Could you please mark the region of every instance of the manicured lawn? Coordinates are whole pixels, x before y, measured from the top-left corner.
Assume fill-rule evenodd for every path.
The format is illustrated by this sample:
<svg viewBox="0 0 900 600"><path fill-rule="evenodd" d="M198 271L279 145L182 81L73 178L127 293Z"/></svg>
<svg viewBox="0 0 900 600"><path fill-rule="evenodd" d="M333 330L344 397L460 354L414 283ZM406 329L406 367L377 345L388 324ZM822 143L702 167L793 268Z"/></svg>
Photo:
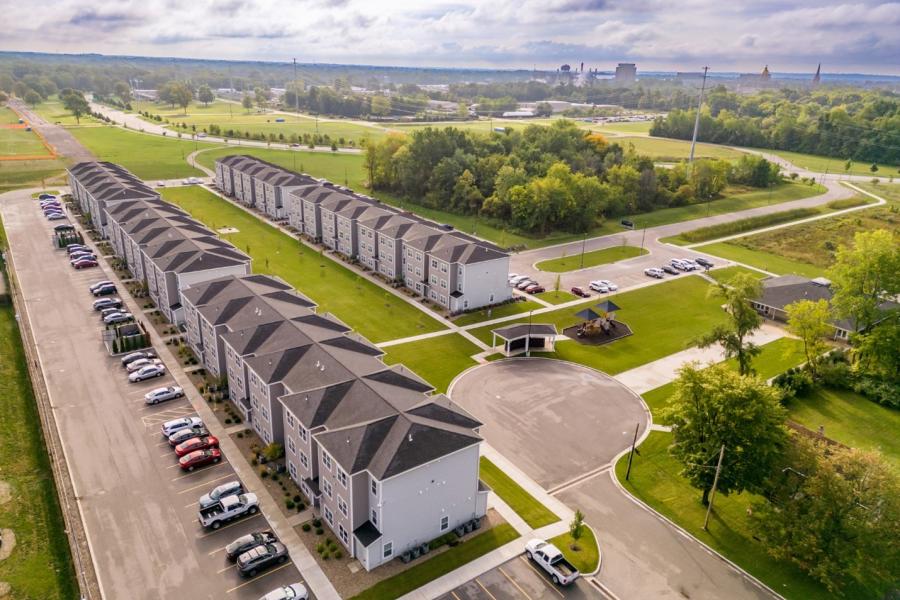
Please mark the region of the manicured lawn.
<svg viewBox="0 0 900 600"><path fill-rule="evenodd" d="M60 159L52 160L34 160L0 161L0 193L19 188L36 186L57 185L64 184L65 163Z"/></svg>
<svg viewBox="0 0 900 600"><path fill-rule="evenodd" d="M100 122L87 115L82 116L79 123L72 114L67 111L56 95L50 97L45 101L35 106L33 110L45 120L50 123L58 123L64 126L70 126L90 124Z"/></svg>
<svg viewBox="0 0 900 600"><path fill-rule="evenodd" d="M761 353L753 360L753 366L758 376L769 379L805 362L805 356L802 342L795 338L780 338L762 346ZM666 405L674 390L674 383L671 382L644 393L642 397L650 409L655 421L659 422L658 410ZM733 369L737 370L737 363L735 359L729 359L724 363Z"/></svg>
<svg viewBox="0 0 900 600"><path fill-rule="evenodd" d="M591 573L598 568L600 556L597 541L591 528L585 526L582 531L582 536L576 543L568 531L548 541L561 550L567 559L583 574ZM577 550L572 549L573 544L577 546Z"/></svg>
<svg viewBox="0 0 900 600"><path fill-rule="evenodd" d="M509 524L503 523L471 538L430 559L420 559L418 564L394 576L384 580L355 596L350 600L383 600L399 597L479 557L516 539L519 535Z"/></svg>
<svg viewBox="0 0 900 600"><path fill-rule="evenodd" d="M806 263L795 261L773 254L743 247L731 242L720 242L696 247L697 250L737 262L741 262L753 267L780 275L794 274L812 278L823 276L826 270Z"/></svg>
<svg viewBox="0 0 900 600"><path fill-rule="evenodd" d="M535 295L550 304L563 304L578 299L578 297L568 291L560 290L559 291L551 290Z"/></svg>
<svg viewBox="0 0 900 600"><path fill-rule="evenodd" d="M802 398L797 398L789 403L790 418L814 431L823 425L826 436L849 446L869 450L878 450L900 470L900 410L888 408L871 401L851 391L826 388L821 388Z"/></svg>
<svg viewBox="0 0 900 600"><path fill-rule="evenodd" d="M718 494L707 532L702 529L706 509L701 503L701 493L679 475L680 465L667 453L673 434L653 431L640 447L640 455L635 453L629 482L624 479L627 462L627 454L616 463L616 475L627 490L762 581L789 600L830 599L834 597L823 587L786 561L771 558L761 543L753 539L748 514L752 503L761 499L748 493L725 496ZM874 592L850 588L847 598L877 598Z"/></svg>
<svg viewBox="0 0 900 600"><path fill-rule="evenodd" d="M164 198L182 207L213 230L228 226L238 228L238 233L221 235L253 258L253 271L279 276L318 303L320 312L330 312L374 342L378 342L443 329L440 323L389 292L379 287L364 276L357 274L306 246L267 223L200 187L192 186L163 189Z"/></svg>
<svg viewBox="0 0 900 600"><path fill-rule="evenodd" d="M77 598L78 591L69 548L49 460L42 436L41 425L26 364L16 317L11 304L1 304L0 310L0 437L0 481L11 486L11 500L0 504L0 527L12 529L16 538L12 556L0 563L0 580L11 584L14 598L61 600Z"/></svg>
<svg viewBox="0 0 900 600"><path fill-rule="evenodd" d="M487 458L483 456L480 459L480 478L534 530L561 520L558 516L542 504Z"/></svg>
<svg viewBox="0 0 900 600"><path fill-rule="evenodd" d="M633 246L623 245L587 252L583 255L575 254L539 262L535 265L539 270L556 273L565 272L611 263L647 254L647 250Z"/></svg>
<svg viewBox="0 0 900 600"><path fill-rule="evenodd" d="M17 156L30 157L52 156L47 148L38 136L34 131L28 131L23 128L0 128L0 156L7 157Z"/></svg>
<svg viewBox="0 0 900 600"><path fill-rule="evenodd" d="M108 126L70 127L70 132L99 159L120 164L142 179L169 179L193 176L204 176L202 172L188 165L185 160L186 156L197 149L212 148L216 145L195 142L187 140L168 139L158 136L127 131L117 127Z"/></svg>
<svg viewBox="0 0 900 600"><path fill-rule="evenodd" d="M879 164L879 171L873 174L870 170L871 163L859 162L853 162L849 171L845 171L846 159L833 158L815 155L779 150L760 149L763 151L779 156L800 168L819 173L827 172L841 174L848 173L852 175L890 177L898 175L898 166L894 165ZM785 170L790 172L790 168Z"/></svg>
<svg viewBox="0 0 900 600"><path fill-rule="evenodd" d="M384 361L388 364L401 363L435 386L437 392L444 393L454 377L466 369L477 363L470 357L481 352L480 348L461 335L454 333L429 339L386 347Z"/></svg>
<svg viewBox="0 0 900 600"><path fill-rule="evenodd" d="M5 106L0 106L0 124L18 124L19 118L18 114L11 109Z"/></svg>
<svg viewBox="0 0 900 600"><path fill-rule="evenodd" d="M729 280L739 273L743 273L751 275L757 279L761 279L767 277L766 274L756 270L741 266L730 266L722 268L710 270L706 274L717 281L722 282Z"/></svg>
<svg viewBox="0 0 900 600"><path fill-rule="evenodd" d="M521 301L510 303L488 309L482 309L464 314L454 319L454 323L460 326L465 326L484 321L508 316L523 313L542 308L542 304L529 300L523 302Z"/></svg>
<svg viewBox="0 0 900 600"><path fill-rule="evenodd" d="M659 162L676 162L689 158L690 148L690 142L676 139L649 137L619 137L609 140L627 148L632 144L638 154L647 156ZM711 144L698 143L695 150L695 157L735 160L741 157L744 153L727 147Z"/></svg>
<svg viewBox="0 0 900 600"><path fill-rule="evenodd" d="M554 353L549 356L582 364L613 374L618 373L685 349L691 341L724 319L719 300L706 295L710 285L698 276L688 276L639 289L607 296L621 307L616 318L630 326L634 334L603 346L587 346L573 340L558 342ZM577 324L579 320L575 315L581 309L595 305L601 299L594 297L578 305L533 316L533 323L554 323L560 332L566 327ZM472 334L486 343L491 344L491 330L497 326L488 326L472 330ZM505 326L514 322L527 322L527 318L504 323Z"/></svg>

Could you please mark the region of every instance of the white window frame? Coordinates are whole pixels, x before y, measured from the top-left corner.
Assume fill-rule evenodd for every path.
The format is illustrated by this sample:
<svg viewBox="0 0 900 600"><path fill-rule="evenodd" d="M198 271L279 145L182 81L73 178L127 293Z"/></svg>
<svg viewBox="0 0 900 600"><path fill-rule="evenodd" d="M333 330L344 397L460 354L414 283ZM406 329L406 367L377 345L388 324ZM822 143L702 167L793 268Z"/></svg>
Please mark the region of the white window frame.
<svg viewBox="0 0 900 600"><path fill-rule="evenodd" d="M337 497L337 502L339 510L344 517L349 517L349 509L347 504L345 500L339 495Z"/></svg>
<svg viewBox="0 0 900 600"><path fill-rule="evenodd" d="M332 460L329 454L323 451L322 455L322 459L323 465L327 471L332 471Z"/></svg>
<svg viewBox="0 0 900 600"><path fill-rule="evenodd" d="M324 506L323 510L326 521L333 526L334 522L334 518L332 510L327 506Z"/></svg>
<svg viewBox="0 0 900 600"><path fill-rule="evenodd" d="M440 522L440 530L441 532L445 531L449 529L449 515L445 515L441 517Z"/></svg>
<svg viewBox="0 0 900 600"><path fill-rule="evenodd" d="M393 556L393 541L387 541L383 543L382 553L383 559L387 559Z"/></svg>

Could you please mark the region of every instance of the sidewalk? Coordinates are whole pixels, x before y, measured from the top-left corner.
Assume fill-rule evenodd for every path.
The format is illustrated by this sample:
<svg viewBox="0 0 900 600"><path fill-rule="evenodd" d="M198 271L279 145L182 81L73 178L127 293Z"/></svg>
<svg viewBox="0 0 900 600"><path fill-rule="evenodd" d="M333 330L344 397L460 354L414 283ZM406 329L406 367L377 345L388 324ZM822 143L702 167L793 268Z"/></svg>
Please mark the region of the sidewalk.
<svg viewBox="0 0 900 600"><path fill-rule="evenodd" d="M677 378L677 371L687 362L697 361L703 364L719 362L724 359L724 353L722 348L719 344L706 348L694 347L662 358L616 375L612 377L640 395L672 381ZM782 329L771 324L764 323L759 330L749 339L758 346L774 341L787 335Z"/></svg>

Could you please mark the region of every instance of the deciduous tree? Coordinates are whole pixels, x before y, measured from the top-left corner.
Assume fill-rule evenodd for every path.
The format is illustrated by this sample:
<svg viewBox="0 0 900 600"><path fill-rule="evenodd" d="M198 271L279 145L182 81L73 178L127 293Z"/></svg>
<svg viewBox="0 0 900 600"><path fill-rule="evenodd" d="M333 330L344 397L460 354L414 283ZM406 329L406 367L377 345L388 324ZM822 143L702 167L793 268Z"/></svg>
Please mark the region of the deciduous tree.
<svg viewBox="0 0 900 600"><path fill-rule="evenodd" d="M786 306L788 330L802 340L808 367L814 377L817 372L817 367L821 356L828 348L825 338L833 329L829 322L830 312L828 301L821 299L817 301L800 300Z"/></svg>
<svg viewBox="0 0 900 600"><path fill-rule="evenodd" d="M883 229L855 233L853 246L840 246L837 252L835 263L828 272L834 292L832 305L839 316L851 319L858 329L866 331L882 316L881 305L900 294L900 245L893 232Z"/></svg>
<svg viewBox="0 0 900 600"><path fill-rule="evenodd" d="M249 95L244 95L242 101L242 105L248 112L252 109L253 105L253 98Z"/></svg>
<svg viewBox="0 0 900 600"><path fill-rule="evenodd" d="M747 375L753 372L752 360L760 351L758 346L747 339L761 325L761 318L752 306L751 301L761 295L761 288L758 280L747 273L739 273L728 281L718 283L711 293L723 299L728 317L727 322L716 326L711 332L698 340L698 345L706 347L716 344L722 344L726 357L737 359L740 374Z"/></svg>
<svg viewBox="0 0 900 600"><path fill-rule="evenodd" d="M198 100L206 106L208 106L210 102L214 101L215 97L211 89L208 85L201 85L198 91Z"/></svg>

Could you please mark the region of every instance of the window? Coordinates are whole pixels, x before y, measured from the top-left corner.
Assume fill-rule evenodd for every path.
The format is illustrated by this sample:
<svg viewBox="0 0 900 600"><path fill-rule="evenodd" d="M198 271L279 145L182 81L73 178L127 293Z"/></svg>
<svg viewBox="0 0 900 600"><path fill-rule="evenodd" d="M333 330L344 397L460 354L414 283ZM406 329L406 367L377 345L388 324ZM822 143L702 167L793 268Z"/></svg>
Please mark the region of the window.
<svg viewBox="0 0 900 600"><path fill-rule="evenodd" d="M338 496L337 503L338 503L338 507L340 511L345 517L349 517L347 504L342 497Z"/></svg>
<svg viewBox="0 0 900 600"><path fill-rule="evenodd" d="M323 489L325 493L329 498L333 498L333 487L330 481L326 479L327 480L323 480Z"/></svg>
<svg viewBox="0 0 900 600"><path fill-rule="evenodd" d="M307 455L303 452L301 451L299 455L300 459L300 462L303 467L307 469L309 468L309 461Z"/></svg>
<svg viewBox="0 0 900 600"><path fill-rule="evenodd" d="M448 268L446 264L442 263L441 266L441 272L446 273L448 272Z"/></svg>
<svg viewBox="0 0 900 600"><path fill-rule="evenodd" d="M383 558L387 559L391 557L393 552L392 547L392 542L385 542L383 546Z"/></svg>
<svg viewBox="0 0 900 600"><path fill-rule="evenodd" d="M438 266L437 260L436 259L432 259L431 262L431 267L433 268L437 268Z"/></svg>
<svg viewBox="0 0 900 600"><path fill-rule="evenodd" d="M305 442L307 442L308 438L308 433L306 429L301 425L298 425L298 432L300 436L301 439Z"/></svg>
<svg viewBox="0 0 900 600"><path fill-rule="evenodd" d="M377 496L378 492L378 482L372 479L371 484L371 492L372 494Z"/></svg>
<svg viewBox="0 0 900 600"><path fill-rule="evenodd" d="M421 277L421 269L418 267L416 267L415 270L415 274L417 277Z"/></svg>
<svg viewBox="0 0 900 600"><path fill-rule="evenodd" d="M344 525L339 525L339 536L342 541L345 545L349 545L349 537L347 532L343 526Z"/></svg>
<svg viewBox="0 0 900 600"><path fill-rule="evenodd" d="M333 517L333 513L329 507L325 505L324 509L324 513L326 520L329 524L333 525L334 521Z"/></svg>
<svg viewBox="0 0 900 600"><path fill-rule="evenodd" d="M441 284L440 285L442 289L447 289L447 284L446 280L441 280Z"/></svg>
<svg viewBox="0 0 900 600"><path fill-rule="evenodd" d="M417 252L416 255L416 260L420 262L423 260L423 256L421 252Z"/></svg>
<svg viewBox="0 0 900 600"><path fill-rule="evenodd" d="M289 469L290 475L293 480L297 480L297 473L296 466L293 462L289 462Z"/></svg>
<svg viewBox="0 0 900 600"><path fill-rule="evenodd" d="M407 257L411 258L413 257L413 253L411 249L408 249L407 252Z"/></svg>
<svg viewBox="0 0 900 600"><path fill-rule="evenodd" d="M288 412L287 415L287 421L289 428L293 428L294 426L294 418L292 414L293 413Z"/></svg>
<svg viewBox="0 0 900 600"><path fill-rule="evenodd" d="M322 457L322 461L325 468L330 471L332 467L332 460L329 454L325 452L323 452Z"/></svg>
<svg viewBox="0 0 900 600"><path fill-rule="evenodd" d="M431 283L433 284L437 284L437 279L436 275L431 275Z"/></svg>
<svg viewBox="0 0 900 600"><path fill-rule="evenodd" d="M288 448L290 453L292 454L296 454L296 447L293 438L289 437L288 438Z"/></svg>
<svg viewBox="0 0 900 600"><path fill-rule="evenodd" d="M345 489L347 487L348 477L346 472L338 466L337 471L337 479Z"/></svg>
<svg viewBox="0 0 900 600"><path fill-rule="evenodd" d="M377 526L377 521L378 523L377 516L377 511L374 509L372 509L371 514L371 520L372 524Z"/></svg>
<svg viewBox="0 0 900 600"><path fill-rule="evenodd" d="M449 516L442 516L440 522L440 531L444 531L448 529L449 527Z"/></svg>

